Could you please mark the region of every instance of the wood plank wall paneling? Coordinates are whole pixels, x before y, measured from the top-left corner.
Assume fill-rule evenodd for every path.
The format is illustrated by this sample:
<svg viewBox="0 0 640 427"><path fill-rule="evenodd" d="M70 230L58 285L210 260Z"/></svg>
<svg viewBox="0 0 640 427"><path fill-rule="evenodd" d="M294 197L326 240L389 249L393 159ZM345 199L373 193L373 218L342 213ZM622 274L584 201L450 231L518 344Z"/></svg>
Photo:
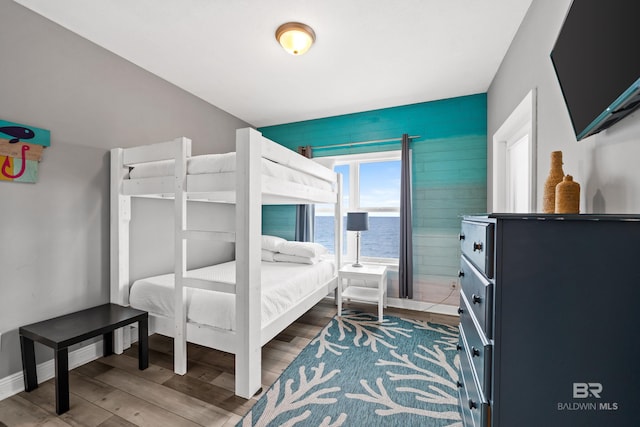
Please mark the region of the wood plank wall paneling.
<svg viewBox="0 0 640 427"><path fill-rule="evenodd" d="M414 299L427 302L439 302L441 293L428 290L441 287L448 292L451 280L456 280L460 255L458 237L461 215L486 212L487 206L487 138L486 93L468 96L308 121L260 128L264 135L292 149L300 145L320 146L399 137L404 133L422 136L412 144L413 237L414 241ZM263 231L278 235L293 234L295 219L292 207L269 207L263 209ZM330 151L332 155L375 150L370 146L362 146L356 149L344 148Z"/></svg>
<svg viewBox="0 0 640 427"><path fill-rule="evenodd" d="M262 210L263 234L273 235L284 238L288 240L295 240L295 216L296 212L294 207L285 205L281 206L272 205L274 206L263 206Z"/></svg>

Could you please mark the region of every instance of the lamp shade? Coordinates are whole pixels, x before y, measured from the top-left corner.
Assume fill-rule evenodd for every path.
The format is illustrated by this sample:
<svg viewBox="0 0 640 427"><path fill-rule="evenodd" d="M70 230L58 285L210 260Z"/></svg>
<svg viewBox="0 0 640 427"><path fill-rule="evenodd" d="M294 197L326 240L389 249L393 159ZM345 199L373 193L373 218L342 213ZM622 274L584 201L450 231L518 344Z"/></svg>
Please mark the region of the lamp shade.
<svg viewBox="0 0 640 427"><path fill-rule="evenodd" d="M351 212L347 214L347 230L352 231L363 231L368 230L369 221L368 220L368 212Z"/></svg>

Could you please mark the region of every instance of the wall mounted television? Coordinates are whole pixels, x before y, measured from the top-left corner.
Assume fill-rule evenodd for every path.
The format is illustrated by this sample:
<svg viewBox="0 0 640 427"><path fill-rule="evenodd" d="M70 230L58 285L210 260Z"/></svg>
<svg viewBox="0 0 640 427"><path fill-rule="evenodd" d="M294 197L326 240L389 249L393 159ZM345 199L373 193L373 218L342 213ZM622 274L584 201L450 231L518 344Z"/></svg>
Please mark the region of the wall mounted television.
<svg viewBox="0 0 640 427"><path fill-rule="evenodd" d="M578 141L608 128L640 107L640 35L638 21L640 14L640 0L574 0L568 12L551 54L551 58L569 113L576 136Z"/></svg>

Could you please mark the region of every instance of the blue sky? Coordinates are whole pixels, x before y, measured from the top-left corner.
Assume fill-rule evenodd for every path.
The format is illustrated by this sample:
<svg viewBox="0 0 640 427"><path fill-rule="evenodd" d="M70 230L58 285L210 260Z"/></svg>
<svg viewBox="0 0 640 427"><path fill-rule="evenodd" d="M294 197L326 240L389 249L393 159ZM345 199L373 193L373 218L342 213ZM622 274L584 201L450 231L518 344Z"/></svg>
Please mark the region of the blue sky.
<svg viewBox="0 0 640 427"><path fill-rule="evenodd" d="M360 172L360 205L365 208L370 206L381 207L399 207L400 191L400 161L387 161L383 162L368 163L361 165Z"/></svg>
<svg viewBox="0 0 640 427"><path fill-rule="evenodd" d="M360 205L362 208L373 207L398 207L400 196L400 161L384 161L382 162L374 162L361 164L360 173ZM335 167L336 172L343 173L343 191L345 202L348 203L349 185L349 170L348 165L339 165ZM329 206L322 205L324 209L316 208L317 215L332 215L333 209ZM397 213L374 213L371 215L392 215L397 216Z"/></svg>

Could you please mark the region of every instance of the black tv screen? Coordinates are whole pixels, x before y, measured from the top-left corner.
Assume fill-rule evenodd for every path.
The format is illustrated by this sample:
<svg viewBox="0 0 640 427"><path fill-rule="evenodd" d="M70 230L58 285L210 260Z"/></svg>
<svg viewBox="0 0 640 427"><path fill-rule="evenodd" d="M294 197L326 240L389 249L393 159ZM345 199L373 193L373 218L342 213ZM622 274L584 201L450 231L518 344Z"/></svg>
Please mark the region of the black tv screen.
<svg viewBox="0 0 640 427"><path fill-rule="evenodd" d="M569 113L576 136L578 140L606 129L630 113L640 105L640 0L574 0L570 8L551 54L553 64Z"/></svg>

